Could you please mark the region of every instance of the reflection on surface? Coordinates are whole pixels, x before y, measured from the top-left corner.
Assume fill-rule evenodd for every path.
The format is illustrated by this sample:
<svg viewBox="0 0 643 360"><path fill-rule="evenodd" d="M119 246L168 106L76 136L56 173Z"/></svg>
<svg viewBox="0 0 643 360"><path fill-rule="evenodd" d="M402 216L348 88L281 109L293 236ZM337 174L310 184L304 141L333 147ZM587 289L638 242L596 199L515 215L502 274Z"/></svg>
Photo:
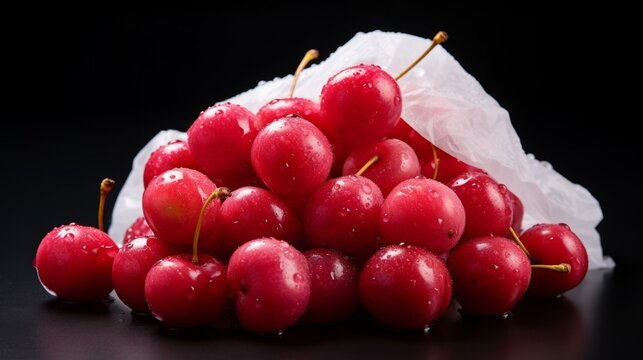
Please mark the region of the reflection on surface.
<svg viewBox="0 0 643 360"><path fill-rule="evenodd" d="M431 327L430 331L396 332L378 325L362 312L346 323L330 326L314 327L301 325L287 330L281 335L254 335L239 329L226 330L206 329L189 332L164 329L151 317L132 317L126 307L118 300L107 306L82 307L50 301L42 305L36 319L38 355L43 358L185 358L204 353L209 358L246 358L255 357L281 359L285 357L298 359L366 356L385 357L392 359L423 358L459 358L468 356L510 359L529 357L579 358L586 350L591 340L593 324L597 317L597 307L610 272L592 271L580 287L560 298L544 299L529 297L523 299L508 318L480 318L461 314L454 302L446 314Z"/></svg>

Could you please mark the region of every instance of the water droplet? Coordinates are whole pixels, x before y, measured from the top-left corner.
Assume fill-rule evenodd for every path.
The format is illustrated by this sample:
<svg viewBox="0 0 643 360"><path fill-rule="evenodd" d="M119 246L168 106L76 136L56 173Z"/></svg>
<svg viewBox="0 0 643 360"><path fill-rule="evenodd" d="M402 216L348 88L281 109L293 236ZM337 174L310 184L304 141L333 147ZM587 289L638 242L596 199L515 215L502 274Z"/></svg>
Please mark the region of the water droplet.
<svg viewBox="0 0 643 360"><path fill-rule="evenodd" d="M428 335L430 332L430 328L431 330L430 325L429 327L428 325L424 327L423 331L424 335Z"/></svg>
<svg viewBox="0 0 643 360"><path fill-rule="evenodd" d="M394 99L394 105L397 106L401 103L401 97L399 96L395 96Z"/></svg>
<svg viewBox="0 0 643 360"><path fill-rule="evenodd" d="M304 281L304 277L303 275L299 273L295 273L293 276L293 281L297 283Z"/></svg>
<svg viewBox="0 0 643 360"><path fill-rule="evenodd" d="M335 274L332 270L330 273L330 276L333 281L336 280L335 275Z"/></svg>
<svg viewBox="0 0 643 360"><path fill-rule="evenodd" d="M371 194L372 192L372 187L367 183L363 183L362 185L362 189L365 194Z"/></svg>
<svg viewBox="0 0 643 360"><path fill-rule="evenodd" d="M342 207L342 208L339 213L341 215L339 216L345 217L350 214L350 209L346 207Z"/></svg>
<svg viewBox="0 0 643 360"><path fill-rule="evenodd" d="M382 222L386 222L385 223L390 221L390 213L387 212L382 215Z"/></svg>
<svg viewBox="0 0 643 360"><path fill-rule="evenodd" d="M282 337L284 335L284 331L283 330L279 330L277 333L277 336Z"/></svg>
<svg viewBox="0 0 643 360"><path fill-rule="evenodd" d="M190 290L187 294L187 299L191 300L195 298L195 290L194 286L190 286Z"/></svg>
<svg viewBox="0 0 643 360"><path fill-rule="evenodd" d="M506 320L508 318L512 316L512 312L510 311L508 311L502 314L502 318Z"/></svg>
<svg viewBox="0 0 643 360"><path fill-rule="evenodd" d="M500 269L499 268L499 266L495 264L494 263L493 268L496 270Z"/></svg>
<svg viewBox="0 0 643 360"><path fill-rule="evenodd" d="M443 221L443 219L442 218L438 218L437 221L439 225L442 225Z"/></svg>
<svg viewBox="0 0 643 360"><path fill-rule="evenodd" d="M223 114L223 110L219 109L215 111L215 115L221 115Z"/></svg>

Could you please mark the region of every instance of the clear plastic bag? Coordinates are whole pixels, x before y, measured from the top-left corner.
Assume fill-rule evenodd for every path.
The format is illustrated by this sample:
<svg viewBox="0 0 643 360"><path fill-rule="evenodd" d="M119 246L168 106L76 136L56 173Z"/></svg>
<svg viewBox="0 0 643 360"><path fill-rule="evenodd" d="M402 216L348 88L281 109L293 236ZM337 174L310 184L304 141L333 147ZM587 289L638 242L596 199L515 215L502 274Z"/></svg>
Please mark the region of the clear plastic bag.
<svg viewBox="0 0 643 360"><path fill-rule="evenodd" d="M603 255L600 238L595 226L603 219L599 202L582 186L572 183L555 171L549 163L537 160L532 154L525 154L508 114L444 48L439 46L399 82L403 97L403 118L417 131L437 146L457 158L484 169L498 181L505 184L520 197L525 207L524 228L537 223L567 223L582 240L588 251L590 269L615 266L613 260ZM316 100L328 78L346 67L361 63L378 65L391 74L398 74L427 47L431 40L406 34L375 31L370 33L359 33L320 64L314 65L301 74L295 96ZM171 140L186 137L185 133L169 130L158 134L136 156L132 170L117 199L109 232L116 242L121 242L125 231L135 218L142 215L141 200L143 191L142 176L144 165L153 150ZM262 82L255 88L227 100L242 105L255 112L271 99L287 96L292 79L292 75L266 82Z"/></svg>

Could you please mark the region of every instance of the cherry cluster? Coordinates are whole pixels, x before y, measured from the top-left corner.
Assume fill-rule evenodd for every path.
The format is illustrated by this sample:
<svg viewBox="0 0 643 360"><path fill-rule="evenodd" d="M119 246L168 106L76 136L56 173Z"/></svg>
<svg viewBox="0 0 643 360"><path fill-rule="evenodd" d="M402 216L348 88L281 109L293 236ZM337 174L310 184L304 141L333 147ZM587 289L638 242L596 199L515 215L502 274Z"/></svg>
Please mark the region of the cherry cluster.
<svg viewBox="0 0 643 360"><path fill-rule="evenodd" d="M521 233L523 206L518 197L484 171L455 158L430 143L401 119L402 95L397 82L409 69L394 78L376 65L354 65L331 77L321 91L319 102L292 96L299 72L317 53L311 50L303 60L295 76L290 97L270 101L255 114L241 106L225 102L203 111L187 131L188 141L174 141L159 148L150 156L144 171L145 192L142 199L143 217L134 220L120 249L103 230L102 217L106 193L115 185L109 179L102 181L98 229L74 224L56 228L46 235L39 246L34 263L43 286L63 301L79 302L105 299L114 288L119 298L136 313L149 313L169 327L179 328L210 325L227 312L231 302L240 325L255 333L279 332L299 321L316 324L346 320L361 304L376 320L396 329L422 329L441 316L455 297L464 312L485 316L499 316L512 309L527 291L539 296L556 296L578 285L587 273L588 257L581 240L565 224L539 224ZM441 31L425 54L447 38Z"/></svg>

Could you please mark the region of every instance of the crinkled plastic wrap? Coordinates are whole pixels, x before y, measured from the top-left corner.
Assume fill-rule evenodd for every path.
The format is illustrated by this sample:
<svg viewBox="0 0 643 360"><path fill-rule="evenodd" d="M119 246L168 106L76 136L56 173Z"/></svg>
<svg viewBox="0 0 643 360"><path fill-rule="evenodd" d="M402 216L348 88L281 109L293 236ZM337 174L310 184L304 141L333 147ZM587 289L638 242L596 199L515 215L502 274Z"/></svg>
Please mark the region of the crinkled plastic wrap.
<svg viewBox="0 0 643 360"><path fill-rule="evenodd" d="M525 154L508 114L456 60L443 48L439 46L399 82L403 95L403 117L414 129L439 147L457 158L484 169L500 182L506 184L523 202L525 211L524 228L537 223L567 223L582 240L588 251L590 269L615 266L612 259L603 255L599 235L595 228L602 219L602 212L598 202L584 187L572 183L554 170L549 163L536 160L532 154ZM346 67L362 63L378 65L391 74L398 74L427 47L431 40L406 34L375 31L370 33L359 33L322 63L312 66L301 74L295 96L318 100L321 89L328 78ZM117 199L109 232L116 242L121 242L125 231L135 218L142 215L141 204L143 189L143 168L152 151L170 140L186 137L185 133L170 130L161 132L146 145L135 158L133 168ZM264 104L272 99L287 96L292 75L261 83L253 89L227 100L242 105L255 112Z"/></svg>

